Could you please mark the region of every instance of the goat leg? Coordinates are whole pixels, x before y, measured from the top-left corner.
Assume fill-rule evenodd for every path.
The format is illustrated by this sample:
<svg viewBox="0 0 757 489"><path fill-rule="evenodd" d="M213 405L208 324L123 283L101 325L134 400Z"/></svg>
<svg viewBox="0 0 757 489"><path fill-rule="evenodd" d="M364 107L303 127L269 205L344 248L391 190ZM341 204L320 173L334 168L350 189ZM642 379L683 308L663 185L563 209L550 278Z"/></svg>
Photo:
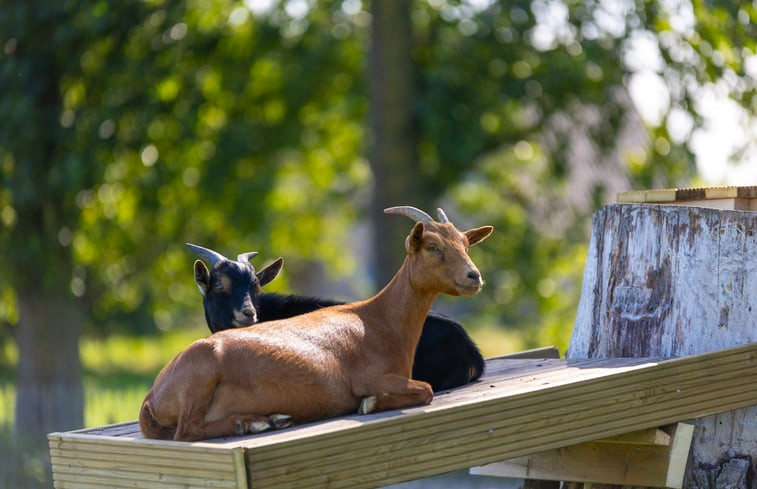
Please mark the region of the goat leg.
<svg viewBox="0 0 757 489"><path fill-rule="evenodd" d="M179 441L191 441L259 433L271 430L275 428L274 424L268 417L259 415L246 415L234 414L218 420L208 421L194 419L190 421L180 422L177 428L174 440Z"/></svg>
<svg viewBox="0 0 757 489"><path fill-rule="evenodd" d="M384 374L379 380L378 384L371 390L376 393L363 398L358 410L358 414L367 414L405 407L425 404L429 404L433 398L433 390L428 383L393 374Z"/></svg>

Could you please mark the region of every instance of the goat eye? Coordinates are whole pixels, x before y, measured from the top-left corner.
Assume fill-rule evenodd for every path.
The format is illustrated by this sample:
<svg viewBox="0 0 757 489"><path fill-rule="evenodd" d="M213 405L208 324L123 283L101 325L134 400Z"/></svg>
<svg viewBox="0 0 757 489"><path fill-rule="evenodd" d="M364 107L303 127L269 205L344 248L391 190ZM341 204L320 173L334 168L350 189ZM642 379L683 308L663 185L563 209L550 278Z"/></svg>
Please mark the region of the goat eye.
<svg viewBox="0 0 757 489"><path fill-rule="evenodd" d="M219 281L214 285L214 291L219 292L224 292L224 288L223 283Z"/></svg>
<svg viewBox="0 0 757 489"><path fill-rule="evenodd" d="M437 246L434 244L430 244L426 246L426 250L429 252L436 253L441 251L438 246Z"/></svg>

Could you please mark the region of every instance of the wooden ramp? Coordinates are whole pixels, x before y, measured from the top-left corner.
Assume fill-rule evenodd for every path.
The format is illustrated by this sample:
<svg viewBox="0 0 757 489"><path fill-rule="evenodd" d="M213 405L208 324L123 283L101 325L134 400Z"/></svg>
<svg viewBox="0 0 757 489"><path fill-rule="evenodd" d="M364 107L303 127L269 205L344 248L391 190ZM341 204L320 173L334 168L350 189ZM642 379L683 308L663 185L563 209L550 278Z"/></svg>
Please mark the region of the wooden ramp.
<svg viewBox="0 0 757 489"><path fill-rule="evenodd" d="M194 443L142 440L135 422L48 435L56 488L134 487L157 488L211 487L246 488L376 487L583 443L725 411L757 405L757 343L720 351L676 359L625 358L578 360L540 359L488 359L486 374L479 382L438 394L431 405L365 416L348 416L266 434Z"/></svg>

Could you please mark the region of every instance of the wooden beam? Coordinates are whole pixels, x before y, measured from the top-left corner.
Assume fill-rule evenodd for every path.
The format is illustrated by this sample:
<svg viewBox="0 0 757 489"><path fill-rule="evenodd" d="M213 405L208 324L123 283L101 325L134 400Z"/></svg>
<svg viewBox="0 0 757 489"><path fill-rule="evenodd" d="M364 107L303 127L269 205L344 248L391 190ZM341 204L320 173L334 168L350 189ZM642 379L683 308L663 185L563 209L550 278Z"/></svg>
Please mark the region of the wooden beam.
<svg viewBox="0 0 757 489"><path fill-rule="evenodd" d="M475 467L470 470L471 474L492 476L564 481L575 481L608 484L663 487L681 489L687 458L693 434L693 425L676 424L668 438L669 444L631 443L614 442L610 444L599 441L579 444L479 467Z"/></svg>
<svg viewBox="0 0 757 489"><path fill-rule="evenodd" d="M727 210L757 211L757 186L718 186L714 187L689 188L681 189L657 189L622 192L617 195L617 203L637 203L693 206Z"/></svg>
<svg viewBox="0 0 757 489"><path fill-rule="evenodd" d="M646 445L669 446L671 442L671 435L663 429L659 428L648 428L650 429L641 430L598 440L595 442L600 443L616 443L640 445Z"/></svg>
<svg viewBox="0 0 757 489"><path fill-rule="evenodd" d="M517 359L559 359L560 357L559 349L554 346L549 346L511 353L489 358L486 360Z"/></svg>

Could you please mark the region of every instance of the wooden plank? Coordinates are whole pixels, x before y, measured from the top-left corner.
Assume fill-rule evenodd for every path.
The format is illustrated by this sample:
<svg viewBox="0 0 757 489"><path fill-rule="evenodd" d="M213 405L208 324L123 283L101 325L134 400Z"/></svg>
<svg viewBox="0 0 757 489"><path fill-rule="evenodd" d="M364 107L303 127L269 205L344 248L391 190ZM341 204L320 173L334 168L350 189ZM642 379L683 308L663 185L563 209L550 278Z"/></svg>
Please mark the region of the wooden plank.
<svg viewBox="0 0 757 489"><path fill-rule="evenodd" d="M48 434L48 440L52 443L59 443L68 440L75 439L80 443L86 443L94 445L104 444L116 446L129 447L133 439L140 438L142 446L158 449L162 447L173 447L188 453L213 455L219 453L217 444L205 441L195 442L177 442L166 440L145 439L140 436L104 436L105 432L101 435L97 435L86 433L77 433L73 432L59 433L58 432ZM133 424L138 423L134 420Z"/></svg>
<svg viewBox="0 0 757 489"><path fill-rule="evenodd" d="M148 458L156 463L168 463L179 454L182 459L190 463L197 463L201 466L223 466L228 463L229 457L228 450L219 450L215 453L209 452L196 452L184 450L184 447L168 446L157 448L141 443L145 440L140 440L139 444L129 442L120 444L108 443L93 443L88 440L78 440L73 438L50 444L50 454L64 454L75 453L80 457L116 457L121 460L127 460L131 457L138 459Z"/></svg>
<svg viewBox="0 0 757 489"><path fill-rule="evenodd" d="M56 480L83 481L99 481L103 483L103 487L107 487L109 483L118 484L134 483L147 487L154 487L158 484L175 485L185 487L200 487L224 489L236 489L238 486L235 480L226 476L223 472L209 472L199 477L194 477L186 475L182 472L181 467L176 467L171 471L167 471L160 473L152 473L136 470L124 470L66 465L58 465L56 469Z"/></svg>
<svg viewBox="0 0 757 489"><path fill-rule="evenodd" d="M101 435L106 434L110 436L118 436L126 434L132 434L139 431L139 427L137 421L129 421L96 427L86 428L65 432L68 434L86 434Z"/></svg>
<svg viewBox="0 0 757 489"><path fill-rule="evenodd" d="M210 474L214 474L223 479L233 480L237 479L227 460L227 464L202 464L195 462L189 464L185 462L181 468L176 468L176 461L178 457L174 454L172 458L164 458L163 462L159 463L149 457L137 457L115 456L104 454L100 457L96 457L90 454L84 457L80 451L70 450L63 455L56 453L51 455L51 464L63 467L86 467L98 469L128 470L132 467L139 467L139 471L148 474L158 474L169 473L179 470L187 476L202 478Z"/></svg>
<svg viewBox="0 0 757 489"><path fill-rule="evenodd" d="M695 206L727 210L735 210L752 211L757 210L757 186L717 186L711 187L676 189L657 189L623 192L617 195L616 203L661 204Z"/></svg>
<svg viewBox="0 0 757 489"><path fill-rule="evenodd" d="M558 348L554 346L548 346L534 349L511 353L488 358L487 363L492 360L511 359L559 359L560 356Z"/></svg>
<svg viewBox="0 0 757 489"><path fill-rule="evenodd" d="M671 433L671 448L669 454L669 463L671 468L668 473L666 483L667 487L681 488L684 482L686 465L688 461L690 449L692 444L693 436L695 425L686 423L680 423L675 426L675 432Z"/></svg>
<svg viewBox="0 0 757 489"><path fill-rule="evenodd" d="M676 201L676 189L655 189L651 190L644 191L644 202L651 203L649 202L663 203L672 202Z"/></svg>
<svg viewBox="0 0 757 489"><path fill-rule="evenodd" d="M225 489L221 486L217 486L207 481L184 482L155 481L131 479L118 479L105 474L98 474L94 475L84 474L68 474L63 473L56 475L55 482L55 487L83 489L92 487L103 488L108 488L153 489L157 488L164 489L185 489L190 488Z"/></svg>
<svg viewBox="0 0 757 489"><path fill-rule="evenodd" d="M609 484L682 488L686 461L693 433L693 425L678 424L673 427L672 436L668 437L669 445L618 443L611 444L591 442L570 446L474 468L470 470L471 474L503 477L524 478L544 480L565 480Z"/></svg>
<svg viewBox="0 0 757 489"><path fill-rule="evenodd" d="M248 489L248 484L246 466L245 452L244 448L233 448L232 452L233 468L236 481L236 489Z"/></svg>
<svg viewBox="0 0 757 489"><path fill-rule="evenodd" d="M715 187L709 187L705 188L705 199L717 199L736 198L738 195L738 188L734 186L719 186Z"/></svg>
<svg viewBox="0 0 757 489"><path fill-rule="evenodd" d="M641 430L598 440L595 442L600 443L615 443L641 445L646 445L669 446L671 443L671 435L662 429L658 428L648 428L650 429Z"/></svg>
<svg viewBox="0 0 757 489"><path fill-rule="evenodd" d="M645 203L645 191L636 191L632 191L622 192L617 195L616 199L617 203Z"/></svg>

